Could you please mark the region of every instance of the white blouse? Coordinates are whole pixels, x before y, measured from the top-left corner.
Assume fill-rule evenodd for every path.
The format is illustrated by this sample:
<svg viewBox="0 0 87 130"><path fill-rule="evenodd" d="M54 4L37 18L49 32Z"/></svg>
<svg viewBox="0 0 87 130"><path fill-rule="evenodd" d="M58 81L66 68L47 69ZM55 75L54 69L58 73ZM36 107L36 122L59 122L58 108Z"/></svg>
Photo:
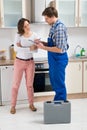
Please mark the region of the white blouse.
<svg viewBox="0 0 87 130"><path fill-rule="evenodd" d="M32 57L33 57L33 52L38 52L36 51L30 51L29 45L30 46L34 44L35 43L31 41L35 41L34 40L39 38L36 33L33 32L31 36L27 38L22 35L21 37L20 34L16 34L14 42L14 49L16 52L16 56L19 58L24 59L28 59ZM18 47L17 44L17 43L21 43L22 47Z"/></svg>

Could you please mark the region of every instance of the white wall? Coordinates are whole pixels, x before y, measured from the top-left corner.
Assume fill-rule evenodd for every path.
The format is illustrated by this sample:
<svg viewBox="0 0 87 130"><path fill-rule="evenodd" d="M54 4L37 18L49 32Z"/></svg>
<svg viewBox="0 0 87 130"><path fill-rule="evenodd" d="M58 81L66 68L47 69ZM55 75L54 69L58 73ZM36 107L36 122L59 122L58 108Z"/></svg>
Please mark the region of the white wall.
<svg viewBox="0 0 87 130"><path fill-rule="evenodd" d="M68 28L68 38L70 46L69 51L68 52L69 56L73 55L74 51L76 46L79 45L83 48L85 48L86 52L86 56L87 54L87 28Z"/></svg>
<svg viewBox="0 0 87 130"><path fill-rule="evenodd" d="M68 51L69 56L73 55L75 47L79 44L80 46L85 48L87 51L87 28L68 28L68 40L70 47ZM2 49L6 49L7 59L9 59L9 47L12 43L13 45L15 34L17 31L17 29L15 28L0 28L0 50ZM46 24L31 24L31 30L37 33L41 38L41 39L46 41L47 39L47 37L49 32L50 26ZM34 57L46 57L47 55L46 51L39 50L37 54L36 52L34 55Z"/></svg>

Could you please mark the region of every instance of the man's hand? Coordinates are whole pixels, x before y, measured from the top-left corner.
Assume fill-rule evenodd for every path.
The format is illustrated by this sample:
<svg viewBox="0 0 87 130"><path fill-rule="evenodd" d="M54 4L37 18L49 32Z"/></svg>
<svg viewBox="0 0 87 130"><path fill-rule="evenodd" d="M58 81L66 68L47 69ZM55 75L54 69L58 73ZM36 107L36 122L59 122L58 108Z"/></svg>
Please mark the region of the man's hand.
<svg viewBox="0 0 87 130"><path fill-rule="evenodd" d="M36 43L36 46L41 49L45 49L45 45L44 47L43 43L39 42L40 43Z"/></svg>
<svg viewBox="0 0 87 130"><path fill-rule="evenodd" d="M37 44L41 42L40 39L35 39L34 42L35 43Z"/></svg>
<svg viewBox="0 0 87 130"><path fill-rule="evenodd" d="M46 46L47 46L47 42L41 41L40 39L36 39L33 41L37 44L41 43Z"/></svg>

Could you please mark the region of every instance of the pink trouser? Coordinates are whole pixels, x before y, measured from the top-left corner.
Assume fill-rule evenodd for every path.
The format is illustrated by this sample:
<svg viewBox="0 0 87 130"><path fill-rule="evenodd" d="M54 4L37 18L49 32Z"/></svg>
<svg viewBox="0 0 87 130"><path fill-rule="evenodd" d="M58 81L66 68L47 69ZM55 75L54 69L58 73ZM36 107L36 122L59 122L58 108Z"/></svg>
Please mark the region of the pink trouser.
<svg viewBox="0 0 87 130"><path fill-rule="evenodd" d="M34 75L35 69L35 65L33 60L25 61L17 59L15 59L14 66L14 71L13 80L12 93L11 106L14 106L15 108L17 99L18 91L20 84L23 74L24 71L25 73L26 85L27 89L28 97L29 104L33 104L33 99L34 95L33 86Z"/></svg>

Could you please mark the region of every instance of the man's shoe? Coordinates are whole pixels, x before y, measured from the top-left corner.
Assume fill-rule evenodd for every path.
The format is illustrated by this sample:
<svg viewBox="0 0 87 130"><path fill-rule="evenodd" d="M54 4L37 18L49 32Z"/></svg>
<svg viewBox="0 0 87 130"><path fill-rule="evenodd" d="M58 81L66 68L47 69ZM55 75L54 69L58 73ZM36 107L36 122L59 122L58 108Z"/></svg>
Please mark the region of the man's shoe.
<svg viewBox="0 0 87 130"><path fill-rule="evenodd" d="M15 107L12 107L10 111L11 114L15 114L16 112L16 111Z"/></svg>
<svg viewBox="0 0 87 130"><path fill-rule="evenodd" d="M33 104L28 107L33 111L37 111L37 107L36 109L35 106Z"/></svg>

